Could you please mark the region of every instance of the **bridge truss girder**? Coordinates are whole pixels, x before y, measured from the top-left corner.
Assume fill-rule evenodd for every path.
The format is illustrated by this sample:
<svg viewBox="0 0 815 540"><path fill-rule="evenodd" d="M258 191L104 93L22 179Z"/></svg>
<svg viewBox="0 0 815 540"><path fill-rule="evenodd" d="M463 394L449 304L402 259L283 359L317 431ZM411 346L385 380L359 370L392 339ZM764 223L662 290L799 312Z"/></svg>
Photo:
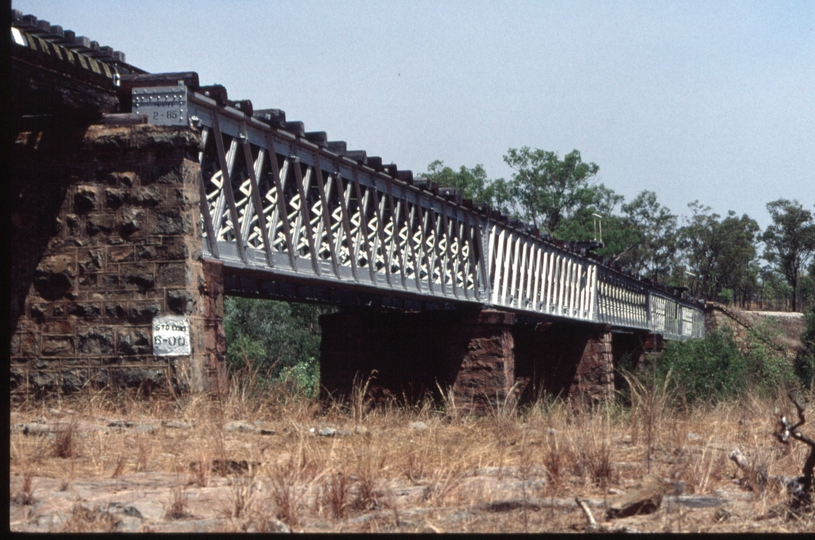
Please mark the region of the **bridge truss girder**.
<svg viewBox="0 0 815 540"><path fill-rule="evenodd" d="M378 305L405 309L465 305L504 309L526 314L590 322L660 333L670 340L704 336L704 317L701 308L641 281L539 237L400 180L281 129L276 128L194 92L188 92L187 114L201 130L201 193L204 256L224 263L235 293L359 305ZM240 273L265 274L269 278L240 278Z"/></svg>

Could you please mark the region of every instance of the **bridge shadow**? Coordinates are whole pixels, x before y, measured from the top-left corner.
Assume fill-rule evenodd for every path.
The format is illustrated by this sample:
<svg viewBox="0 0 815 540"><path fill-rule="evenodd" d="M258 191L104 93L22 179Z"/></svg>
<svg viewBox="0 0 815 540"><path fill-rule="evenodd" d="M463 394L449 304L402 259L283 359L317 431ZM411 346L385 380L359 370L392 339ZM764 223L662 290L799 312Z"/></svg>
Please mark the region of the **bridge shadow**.
<svg viewBox="0 0 815 540"><path fill-rule="evenodd" d="M602 339L609 331L595 324L550 320L512 323L514 316L501 312L468 309L415 312L380 311L369 309L348 309L322 316L321 369L322 398L346 399L352 393L354 381L368 381L369 396L378 402L393 396L402 403L414 403L428 396L440 402L448 388L454 388L457 401L474 401L480 407L491 407L497 398L501 403L509 394L515 384L519 404L530 403L540 398L567 397L579 390L582 394L602 398L614 383L611 362L630 361L633 351L641 347L637 334L613 336L607 342ZM611 347L611 357L605 355L607 345Z"/></svg>
<svg viewBox="0 0 815 540"><path fill-rule="evenodd" d="M435 311L431 312L386 312L367 309L347 309L321 317L322 334L321 349L321 385L323 398L343 399L351 395L355 379L366 381L370 376L369 395L377 403L393 397L400 403L414 404L428 396L439 402L442 398L439 388L446 389L454 384L461 368L461 359L467 355L471 337L466 330L474 325L480 310Z"/></svg>
<svg viewBox="0 0 815 540"><path fill-rule="evenodd" d="M519 404L528 404L540 398L566 398L575 380L578 366L582 357L587 341L592 337L593 330L590 326L572 323L543 322L518 325L514 328L515 348L515 378L522 386Z"/></svg>

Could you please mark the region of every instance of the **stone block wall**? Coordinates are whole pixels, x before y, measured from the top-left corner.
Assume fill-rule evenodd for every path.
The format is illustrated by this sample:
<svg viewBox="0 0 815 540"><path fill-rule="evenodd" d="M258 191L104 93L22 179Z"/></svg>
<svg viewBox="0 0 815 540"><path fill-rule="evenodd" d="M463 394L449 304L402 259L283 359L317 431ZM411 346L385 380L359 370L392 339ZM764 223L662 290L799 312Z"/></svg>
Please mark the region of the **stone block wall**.
<svg viewBox="0 0 815 540"><path fill-rule="evenodd" d="M491 310L484 310L479 312L475 321L459 320L451 332L468 342L466 354L462 355L451 349L446 356L451 365L458 363L458 373L452 386L457 402L474 405L480 412L495 407L511 407L518 399L518 390L513 388L516 382L513 327L516 318L513 313Z"/></svg>
<svg viewBox="0 0 815 540"><path fill-rule="evenodd" d="M626 384L622 371L642 371L648 365L650 360L658 358L664 347L663 335L640 331L630 332L612 333L611 338L615 388L624 388Z"/></svg>
<svg viewBox="0 0 815 540"><path fill-rule="evenodd" d="M123 387L149 387L175 392L218 390L223 383L222 285L218 280L219 267L210 267L202 260L197 155L200 142L197 133L190 129L141 124L122 126L96 125L64 142L55 135L21 134L15 146L12 185L22 208L36 208L40 193L45 201L32 222L22 213L14 221L11 370L11 391L75 391L87 385ZM152 344L152 317L166 314L186 315L190 318L192 346L191 356L154 356Z"/></svg>
<svg viewBox="0 0 815 540"><path fill-rule="evenodd" d="M611 335L607 327L583 323L569 323L560 321L520 325L514 329L515 349L516 379L523 388L522 401L532 401L545 395L572 399L605 400L613 396L614 378Z"/></svg>
<svg viewBox="0 0 815 540"><path fill-rule="evenodd" d="M728 328L732 333L735 341L740 350L746 353L749 340L749 334L751 327L749 323L737 315L734 311L723 305L715 302L706 302L705 311L705 327L706 333L724 328Z"/></svg>
<svg viewBox="0 0 815 540"><path fill-rule="evenodd" d="M589 334L579 361L570 390L570 395L589 402L607 401L613 398L614 384L614 379L612 345L612 335L608 326L599 326L593 328Z"/></svg>
<svg viewBox="0 0 815 540"><path fill-rule="evenodd" d="M370 390L375 400L390 395L410 401L423 398L428 392L438 398L438 388L452 388L457 402L463 406L484 409L506 402L514 381L514 365L512 327L514 314L487 310L442 311L418 313L376 312L372 310L346 310L320 317L322 335L320 364L321 386L326 393L338 396L350 394L355 377L365 380L373 373Z"/></svg>
<svg viewBox="0 0 815 540"><path fill-rule="evenodd" d="M364 379L374 373L371 388L373 397L381 398L388 394L416 398L429 391L438 397L438 388L451 389L458 404L479 412L512 405L519 399L532 401L541 394L555 395L588 402L610 400L614 394L614 353L612 335L608 326L581 323L549 322L534 324L517 324L513 313L491 310L463 310L417 313L380 313L362 310L348 310L321 317L322 334L321 351L321 384L325 392L344 396L350 393L355 376ZM618 356L627 343L619 342Z"/></svg>

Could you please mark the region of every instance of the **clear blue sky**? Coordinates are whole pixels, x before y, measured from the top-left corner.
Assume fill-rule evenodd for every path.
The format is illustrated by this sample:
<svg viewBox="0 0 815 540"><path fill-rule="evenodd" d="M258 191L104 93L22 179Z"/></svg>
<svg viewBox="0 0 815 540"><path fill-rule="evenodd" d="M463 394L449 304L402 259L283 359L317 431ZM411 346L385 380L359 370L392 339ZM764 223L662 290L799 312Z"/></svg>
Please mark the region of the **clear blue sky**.
<svg viewBox="0 0 815 540"><path fill-rule="evenodd" d="M127 61L150 72L198 71L202 84L223 83L232 99L251 99L256 108L282 108L290 120L303 120L308 131L327 131L330 140L347 140L350 149L363 149L414 173L422 173L437 158L452 166L483 164L490 178L511 176L502 158L508 148L527 146L566 153L574 149L600 166L599 180L629 200L645 188L656 192L660 202L678 214L687 214L687 203L697 199L722 215L731 209L752 216L764 228L770 222L764 204L781 197L797 199L812 211L815 203L815 1L579 1L349 1L13 0L12 6L126 53Z"/></svg>

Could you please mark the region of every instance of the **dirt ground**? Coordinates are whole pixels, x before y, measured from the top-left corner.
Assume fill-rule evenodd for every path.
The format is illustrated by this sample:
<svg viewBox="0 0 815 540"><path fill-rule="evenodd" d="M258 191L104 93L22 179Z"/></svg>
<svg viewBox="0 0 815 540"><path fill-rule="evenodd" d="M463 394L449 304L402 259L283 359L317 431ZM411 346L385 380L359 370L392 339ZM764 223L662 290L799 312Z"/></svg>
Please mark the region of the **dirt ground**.
<svg viewBox="0 0 815 540"><path fill-rule="evenodd" d="M793 515L786 511L788 496L774 475L797 475L809 451L802 445L784 446L773 438L775 411L793 409L783 398L730 404L678 414L659 407L659 395L628 410L612 407L578 412L566 404L543 405L523 411L498 411L486 417L465 416L449 403L444 414L428 406L408 410L395 407L370 410L361 404L322 410L317 402L277 397L265 399L234 396L226 403L196 398L181 402L158 398L135 400L90 395L73 402L13 406L11 429L10 521L13 532L90 531L191 532L246 531L341 532L570 532L595 530L625 532L798 532L815 530L815 521L809 514ZM656 512L609 520L604 509L634 489L648 472L662 478L667 490ZM729 457L735 447L751 462L751 471L740 470ZM598 525L593 528L575 499L584 500Z"/></svg>
<svg viewBox="0 0 815 540"><path fill-rule="evenodd" d="M767 334L772 337L773 341L787 350L790 357L794 357L799 352L803 346L801 338L806 328L806 321L802 313L794 312L745 311L737 309L732 310L746 322L762 330Z"/></svg>

